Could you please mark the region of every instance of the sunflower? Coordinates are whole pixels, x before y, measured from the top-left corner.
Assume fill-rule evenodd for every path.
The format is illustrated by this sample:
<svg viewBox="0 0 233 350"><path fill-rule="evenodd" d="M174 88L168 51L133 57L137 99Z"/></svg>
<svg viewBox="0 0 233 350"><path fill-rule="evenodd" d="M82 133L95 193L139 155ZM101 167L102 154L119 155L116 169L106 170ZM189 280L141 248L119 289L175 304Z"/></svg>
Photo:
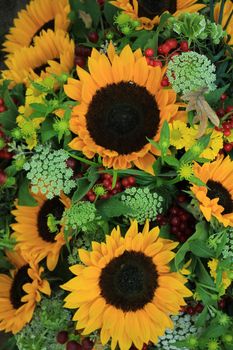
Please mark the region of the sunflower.
<svg viewBox="0 0 233 350"><path fill-rule="evenodd" d="M30 85L30 80L35 80L39 78L43 79L52 74L59 75L63 73L69 73L73 66L74 56L74 43L65 32L61 31L54 32L51 30L46 31L48 32L42 31L41 35L35 38L34 45L27 48L22 48L8 58L5 62L8 70L2 71L3 78L6 79L13 80L15 84L24 83L28 86Z"/></svg>
<svg viewBox="0 0 233 350"><path fill-rule="evenodd" d="M139 234L137 221L133 221L124 238L121 235L120 228L113 229L110 235L106 235L106 243L92 242L92 252L79 248L79 258L84 265L73 265L70 269L76 276L61 287L71 292L65 299L65 307L73 309L78 308L72 320L77 321L76 329L83 329L82 334L86 335L100 328L100 340L104 346L112 337L111 348L115 348L118 342L120 349L127 350L134 344L138 349L142 349L144 343L152 342L156 343L159 336L163 335L166 328L173 328L169 314L178 314L181 306L185 305L184 297L188 297L193 294L184 286L186 279L178 273L170 271L168 264L174 257L175 253L171 251L177 246L176 242L158 237L159 233L158 227L149 230L149 221L145 223L143 230Z"/></svg>
<svg viewBox="0 0 233 350"><path fill-rule="evenodd" d="M70 123L70 128L78 137L74 138L69 145L73 149L81 151L90 159L97 153L103 158L103 166L123 169L131 167L132 163L141 169L153 173L152 166L156 158L150 152L155 152L148 139L158 140L161 127L164 121L169 120L177 113L176 94L172 89L163 89L160 85L164 72L160 67L149 67L140 49L133 53L129 45L124 48L120 55L116 54L113 45L108 45L108 57L94 49L88 63L90 73L77 66L77 70L80 80L68 79L68 84L64 88L67 95L71 98L81 103L74 107Z"/></svg>
<svg viewBox="0 0 233 350"><path fill-rule="evenodd" d="M23 47L29 47L33 43L34 37L40 34L42 30L51 29L55 31L60 30L66 31L69 25L68 14L70 10L69 4L69 0L35 0L30 2L25 9L21 10L18 14L18 18L14 19L14 27L10 28L10 33L6 36L6 40L3 45L3 51L4 51L10 54L14 53Z"/></svg>
<svg viewBox="0 0 233 350"><path fill-rule="evenodd" d="M226 31L229 36L228 45L233 45L233 16L230 17L231 14L232 16L233 8L233 2L230 0L226 0L224 7L222 19L222 23L221 24L223 28L224 28L227 23ZM218 23L218 18L219 20L221 2L219 2L215 5L214 14L214 18L216 23ZM229 23L228 24L229 17L230 19Z"/></svg>
<svg viewBox="0 0 233 350"><path fill-rule="evenodd" d="M61 219L64 209L70 207L70 199L63 194L59 197L55 197L52 199L46 199L42 194L33 195L33 196L39 204L34 207L16 205L16 209L11 212L15 216L16 222L10 226L14 229L13 236L16 239L17 243L16 247L23 251L30 252L37 255L39 261L46 257L47 259L47 267L51 272L56 266L62 246L65 245L65 240L63 231L64 229L63 225L58 225L52 228L49 223L49 218L54 218L56 222Z"/></svg>
<svg viewBox="0 0 233 350"><path fill-rule="evenodd" d="M18 251L14 252L8 252L7 255L10 262L13 266L13 268L10 272L11 276L4 274L0 274L0 331L4 330L6 332L11 332L14 334L20 331L26 323L30 322L36 305L41 299L40 292L50 296L50 287L48 281L41 278L44 269L38 266L38 264L33 256L28 254L23 254Z"/></svg>
<svg viewBox="0 0 233 350"><path fill-rule="evenodd" d="M140 21L141 25L140 29L142 28L147 30L151 30L155 25L159 23L160 17L165 11L168 11L175 16L177 16L184 12L194 13L200 10L206 6L202 4L197 4L197 0L166 0L162 1L154 0L115 0L109 2L119 8L129 15L135 19Z"/></svg>
<svg viewBox="0 0 233 350"><path fill-rule="evenodd" d="M200 209L208 222L213 215L220 222L225 226L229 226L233 227L233 161L231 161L229 157L224 158L220 156L217 160L211 163L206 163L201 166L195 163L194 169L194 173L196 177L206 184L206 186L200 186L194 185L191 189L198 201L199 201Z"/></svg>

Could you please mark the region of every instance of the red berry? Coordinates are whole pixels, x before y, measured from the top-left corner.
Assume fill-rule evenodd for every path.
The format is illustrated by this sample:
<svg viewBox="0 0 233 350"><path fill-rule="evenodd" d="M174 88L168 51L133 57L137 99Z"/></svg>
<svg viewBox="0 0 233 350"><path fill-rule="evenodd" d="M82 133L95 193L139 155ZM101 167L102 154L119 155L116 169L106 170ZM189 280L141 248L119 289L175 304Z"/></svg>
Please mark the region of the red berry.
<svg viewBox="0 0 233 350"><path fill-rule="evenodd" d="M190 216L187 212L183 212L179 217L182 222L186 222L190 217Z"/></svg>
<svg viewBox="0 0 233 350"><path fill-rule="evenodd" d="M186 196L183 194L181 194L177 196L177 199L178 203L184 203L186 200Z"/></svg>
<svg viewBox="0 0 233 350"><path fill-rule="evenodd" d="M223 117L225 114L225 112L223 108L218 108L220 109L216 110L216 113L219 118Z"/></svg>
<svg viewBox="0 0 233 350"><path fill-rule="evenodd" d="M57 335L57 342L60 344L65 344L68 340L68 332L66 331L60 331Z"/></svg>
<svg viewBox="0 0 233 350"><path fill-rule="evenodd" d="M153 61L150 57L146 57L146 60L148 65L152 65L153 64L152 61Z"/></svg>
<svg viewBox="0 0 233 350"><path fill-rule="evenodd" d="M180 43L180 47L181 51L186 52L190 51L189 50L188 42L184 40L185 41L181 41Z"/></svg>
<svg viewBox="0 0 233 350"><path fill-rule="evenodd" d="M226 100L228 96L226 95L228 94L223 93L220 98L222 102L223 101Z"/></svg>
<svg viewBox="0 0 233 350"><path fill-rule="evenodd" d="M129 186L128 178L123 178L121 181L122 186L128 188L126 187L130 187Z"/></svg>
<svg viewBox="0 0 233 350"><path fill-rule="evenodd" d="M119 190L118 191L119 193L122 189L121 183L118 179L115 186L115 189Z"/></svg>
<svg viewBox="0 0 233 350"><path fill-rule="evenodd" d="M158 46L158 53L160 54L164 54L163 49L163 45L159 45L161 46Z"/></svg>
<svg viewBox="0 0 233 350"><path fill-rule="evenodd" d="M180 231L179 230L178 226L172 226L171 229L171 233L176 234Z"/></svg>
<svg viewBox="0 0 233 350"><path fill-rule="evenodd" d="M218 306L220 309L224 309L226 305L226 303L225 299L222 299L218 301Z"/></svg>
<svg viewBox="0 0 233 350"><path fill-rule="evenodd" d="M156 221L159 223L164 220L162 219L164 218L163 215L159 214L158 214L156 218Z"/></svg>
<svg viewBox="0 0 233 350"><path fill-rule="evenodd" d="M96 196L94 193L93 195L89 195L89 197L88 198L90 202L94 202L96 198Z"/></svg>
<svg viewBox="0 0 233 350"><path fill-rule="evenodd" d="M77 164L77 162L74 158L70 157L66 160L67 167L68 166L70 168L74 170L76 168Z"/></svg>
<svg viewBox="0 0 233 350"><path fill-rule="evenodd" d="M82 346L78 343L77 342L72 340L73 341L69 341L66 345L66 350L82 350Z"/></svg>
<svg viewBox="0 0 233 350"><path fill-rule="evenodd" d="M4 99L2 98L0 98L0 105L4 105Z"/></svg>
<svg viewBox="0 0 233 350"><path fill-rule="evenodd" d="M84 57L80 56L75 56L74 63L76 65L81 66L79 67L84 67L86 63L86 61Z"/></svg>
<svg viewBox="0 0 233 350"><path fill-rule="evenodd" d="M179 241L182 243L184 243L187 239L187 237L183 234L182 233L179 237Z"/></svg>
<svg viewBox="0 0 233 350"><path fill-rule="evenodd" d="M170 221L171 225L175 226L179 226L180 224L180 218L177 216L173 216L175 217L172 217Z"/></svg>
<svg viewBox="0 0 233 350"><path fill-rule="evenodd" d="M98 42L99 38L99 36L97 32L91 32L88 34L88 38L91 42L96 43Z"/></svg>
<svg viewBox="0 0 233 350"><path fill-rule="evenodd" d="M199 303L195 306L195 312L197 313L201 313L202 312L204 308L203 304Z"/></svg>
<svg viewBox="0 0 233 350"><path fill-rule="evenodd" d="M4 149L0 150L0 159L7 159L7 160L12 158L13 156L13 154L9 152L8 152L6 148L2 148Z"/></svg>
<svg viewBox="0 0 233 350"><path fill-rule="evenodd" d="M136 180L134 176L130 176L127 178L129 185L134 186L136 182Z"/></svg>
<svg viewBox="0 0 233 350"><path fill-rule="evenodd" d="M168 77L165 76L162 80L161 82L161 86L165 87L168 86L169 86L169 82Z"/></svg>
<svg viewBox="0 0 233 350"><path fill-rule="evenodd" d="M227 122L222 123L222 126L224 130L227 129L229 129L227 130L231 129L231 123L230 123L226 121Z"/></svg>
<svg viewBox="0 0 233 350"><path fill-rule="evenodd" d="M171 215L177 215L179 212L179 208L174 206L175 207L171 207L170 210Z"/></svg>
<svg viewBox="0 0 233 350"><path fill-rule="evenodd" d="M90 350L92 349L94 344L93 343L89 338L84 338L82 341L82 346L83 350Z"/></svg>
<svg viewBox="0 0 233 350"><path fill-rule="evenodd" d="M97 0L98 4L101 6L103 6L105 2L105 0Z"/></svg>
<svg viewBox="0 0 233 350"><path fill-rule="evenodd" d="M223 134L225 134L223 135L227 137L231 135L231 130L227 129L225 130L224 130Z"/></svg>
<svg viewBox="0 0 233 350"><path fill-rule="evenodd" d="M145 51L145 56L148 57L153 57L155 53L153 48L147 48Z"/></svg>
<svg viewBox="0 0 233 350"><path fill-rule="evenodd" d="M4 112L5 110L6 112L6 109L4 105L0 105L0 113Z"/></svg>
<svg viewBox="0 0 233 350"><path fill-rule="evenodd" d="M171 38L171 39L166 40L165 44L167 45L172 49L176 49L178 45L178 43L176 39L175 38Z"/></svg>
<svg viewBox="0 0 233 350"><path fill-rule="evenodd" d="M188 306L186 310L186 312L190 315L194 315L195 314L195 310L192 306Z"/></svg>
<svg viewBox="0 0 233 350"><path fill-rule="evenodd" d="M4 185L7 179L7 177L6 173L2 170L0 170L0 185Z"/></svg>
<svg viewBox="0 0 233 350"><path fill-rule="evenodd" d="M153 60L153 67L157 67L158 66L162 68L162 66L163 66L161 61L159 60Z"/></svg>
<svg viewBox="0 0 233 350"><path fill-rule="evenodd" d="M148 348L147 344L144 343L142 349L143 350L147 350L147 346Z"/></svg>
<svg viewBox="0 0 233 350"><path fill-rule="evenodd" d="M162 45L163 49L163 54L166 55L170 52L171 48L168 44L166 44L166 43Z"/></svg>
<svg viewBox="0 0 233 350"><path fill-rule="evenodd" d="M106 188L108 188L112 186L112 183L110 179L104 179L103 182L103 186Z"/></svg>
<svg viewBox="0 0 233 350"><path fill-rule="evenodd" d="M224 144L224 149L226 152L230 152L232 150L233 146L232 144L228 143L226 144Z"/></svg>
<svg viewBox="0 0 233 350"><path fill-rule="evenodd" d="M113 178L111 174L107 173L104 173L103 176L103 178L107 180L111 180L112 182L112 178Z"/></svg>
<svg viewBox="0 0 233 350"><path fill-rule="evenodd" d="M228 113L233 112L233 106L227 106L225 112Z"/></svg>

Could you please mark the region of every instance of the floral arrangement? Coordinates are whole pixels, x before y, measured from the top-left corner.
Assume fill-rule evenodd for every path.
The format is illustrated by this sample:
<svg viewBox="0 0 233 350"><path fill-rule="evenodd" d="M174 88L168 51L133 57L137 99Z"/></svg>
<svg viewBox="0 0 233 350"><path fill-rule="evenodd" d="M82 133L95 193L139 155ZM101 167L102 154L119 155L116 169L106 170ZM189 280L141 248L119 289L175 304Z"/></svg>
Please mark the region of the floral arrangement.
<svg viewBox="0 0 233 350"><path fill-rule="evenodd" d="M233 65L233 2L229 0L179 0L175 1L131 0L32 0L18 14L4 41L5 67L1 72L0 93L0 330L9 334L1 349L14 350L115 350L178 350L233 350Z"/></svg>

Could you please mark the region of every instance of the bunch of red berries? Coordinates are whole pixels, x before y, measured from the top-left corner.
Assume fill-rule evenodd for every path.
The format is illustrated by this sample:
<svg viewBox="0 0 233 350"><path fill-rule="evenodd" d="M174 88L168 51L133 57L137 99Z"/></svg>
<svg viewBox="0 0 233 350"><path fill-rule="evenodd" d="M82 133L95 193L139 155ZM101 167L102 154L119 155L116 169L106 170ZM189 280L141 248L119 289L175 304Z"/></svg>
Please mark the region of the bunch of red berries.
<svg viewBox="0 0 233 350"><path fill-rule="evenodd" d="M185 210L179 206L177 205L173 205L169 210L169 216L170 232L176 236L177 240L183 243L184 242L194 233L195 229L195 220L193 216Z"/></svg>
<svg viewBox="0 0 233 350"><path fill-rule="evenodd" d="M0 98L0 113L5 112L7 109L5 105L4 100L3 98Z"/></svg>
<svg viewBox="0 0 233 350"><path fill-rule="evenodd" d="M11 139L7 136L5 134L3 130L0 125L0 160L4 160L2 159L8 160L12 158L13 156L11 152L9 152L7 144L10 140Z"/></svg>
<svg viewBox="0 0 233 350"><path fill-rule="evenodd" d="M194 315L202 312L204 308L203 304L199 302L198 303L197 302L195 306L194 304L192 305L187 305L182 307L181 310L181 311L190 315Z"/></svg>
<svg viewBox="0 0 233 350"><path fill-rule="evenodd" d="M215 130L220 131L221 131L226 138L231 135L233 127L233 106L229 105L225 108L224 107L224 102L228 97L226 94L222 94L221 99L222 103L222 107L216 110L216 114L217 114L219 118L223 120L221 124L221 126L217 127L216 125ZM227 138L221 153L224 151L228 153L233 149L233 142L229 142L228 143Z"/></svg>
<svg viewBox="0 0 233 350"><path fill-rule="evenodd" d="M75 53L74 64L80 66L80 67L84 67L86 65L87 59L91 54L91 48L83 46L76 46L75 51Z"/></svg>
<svg viewBox="0 0 233 350"><path fill-rule="evenodd" d="M136 180L134 176L130 176L122 178L118 178L117 180L114 188L112 188L113 178L114 177L110 174L106 173L102 174L101 175L99 181L98 180L97 185L102 185L105 190L105 194L101 195L99 199L107 199L123 191L124 189L129 188L135 186L136 182ZM91 189L86 195L87 200L94 202L96 198L96 194L94 190L95 189Z"/></svg>
<svg viewBox="0 0 233 350"><path fill-rule="evenodd" d="M69 340L69 333L66 331L60 331L57 335L57 342L60 344L66 344L66 350L92 350L94 345L92 341L88 338L83 338L81 342L81 344L74 340Z"/></svg>

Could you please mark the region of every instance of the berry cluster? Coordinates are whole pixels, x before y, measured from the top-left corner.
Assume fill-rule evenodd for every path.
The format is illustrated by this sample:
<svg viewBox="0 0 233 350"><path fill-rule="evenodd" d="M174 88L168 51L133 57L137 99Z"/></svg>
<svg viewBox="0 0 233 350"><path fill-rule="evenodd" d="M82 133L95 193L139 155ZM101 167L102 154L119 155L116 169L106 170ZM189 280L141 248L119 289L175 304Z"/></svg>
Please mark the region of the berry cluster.
<svg viewBox="0 0 233 350"><path fill-rule="evenodd" d="M62 344L66 344L66 350L92 350L94 345L92 341L88 338L83 338L81 342L81 344L74 340L69 340L69 335L67 331L60 331L57 335L57 343Z"/></svg>
<svg viewBox="0 0 233 350"><path fill-rule="evenodd" d="M74 65L79 65L77 66L84 67L86 65L87 59L91 54L91 48L83 46L79 45L81 46L76 46L75 51Z"/></svg>
<svg viewBox="0 0 233 350"><path fill-rule="evenodd" d="M13 155L8 150L7 144L10 140L11 139L7 136L5 134L1 126L0 127L0 160L4 160L3 159L7 160L11 159Z"/></svg>
<svg viewBox="0 0 233 350"><path fill-rule="evenodd" d="M179 241L183 243L184 242L194 233L195 227L195 220L193 216L182 208L179 206L175 205L170 208L169 213L169 217L170 231L173 235L174 233Z"/></svg>
<svg viewBox="0 0 233 350"><path fill-rule="evenodd" d="M163 65L162 61L166 61L165 63L173 57L177 55L180 55L180 52L188 52L189 50L188 42L186 41L181 41L179 44L178 42L175 38L171 38L166 40L163 44L159 45L158 50L158 57L155 57L155 52L153 48L147 48L144 53L145 53L146 58L148 65L154 67L158 66L162 67ZM169 85L169 81L166 75L164 77L161 82L161 86L165 87ZM160 60L159 56L162 56Z"/></svg>
<svg viewBox="0 0 233 350"><path fill-rule="evenodd" d="M227 99L228 97L226 93L222 94L220 99L222 103L222 105L218 110L217 108L216 113L221 120L222 121L220 127L215 127L216 131L221 131L225 137L225 138L229 137L231 134L233 127L233 105L228 105L225 109L224 107L224 103ZM228 153L233 149L233 142L228 142L226 138L224 145L223 149L221 153L224 151Z"/></svg>
<svg viewBox="0 0 233 350"><path fill-rule="evenodd" d="M107 173L103 173L105 174L101 174L100 178L97 184L101 186L105 189L105 193L101 195L100 196L101 199L107 199L123 191L124 189L129 188L135 186L136 180L134 176L131 176L125 177L121 179L118 178L117 180L114 188L112 188L112 183L113 179L112 175L111 175ZM96 198L97 194L96 195L95 190L93 187L86 195L87 200L91 201L89 202L94 202Z"/></svg>
<svg viewBox="0 0 233 350"><path fill-rule="evenodd" d="M2 98L0 98L0 113L1 113L7 110L7 109L4 103L4 99Z"/></svg>
<svg viewBox="0 0 233 350"><path fill-rule="evenodd" d="M200 313L203 311L204 307L202 303L198 302L198 303L190 305L186 305L181 308L181 311L188 314L192 316L193 315Z"/></svg>

